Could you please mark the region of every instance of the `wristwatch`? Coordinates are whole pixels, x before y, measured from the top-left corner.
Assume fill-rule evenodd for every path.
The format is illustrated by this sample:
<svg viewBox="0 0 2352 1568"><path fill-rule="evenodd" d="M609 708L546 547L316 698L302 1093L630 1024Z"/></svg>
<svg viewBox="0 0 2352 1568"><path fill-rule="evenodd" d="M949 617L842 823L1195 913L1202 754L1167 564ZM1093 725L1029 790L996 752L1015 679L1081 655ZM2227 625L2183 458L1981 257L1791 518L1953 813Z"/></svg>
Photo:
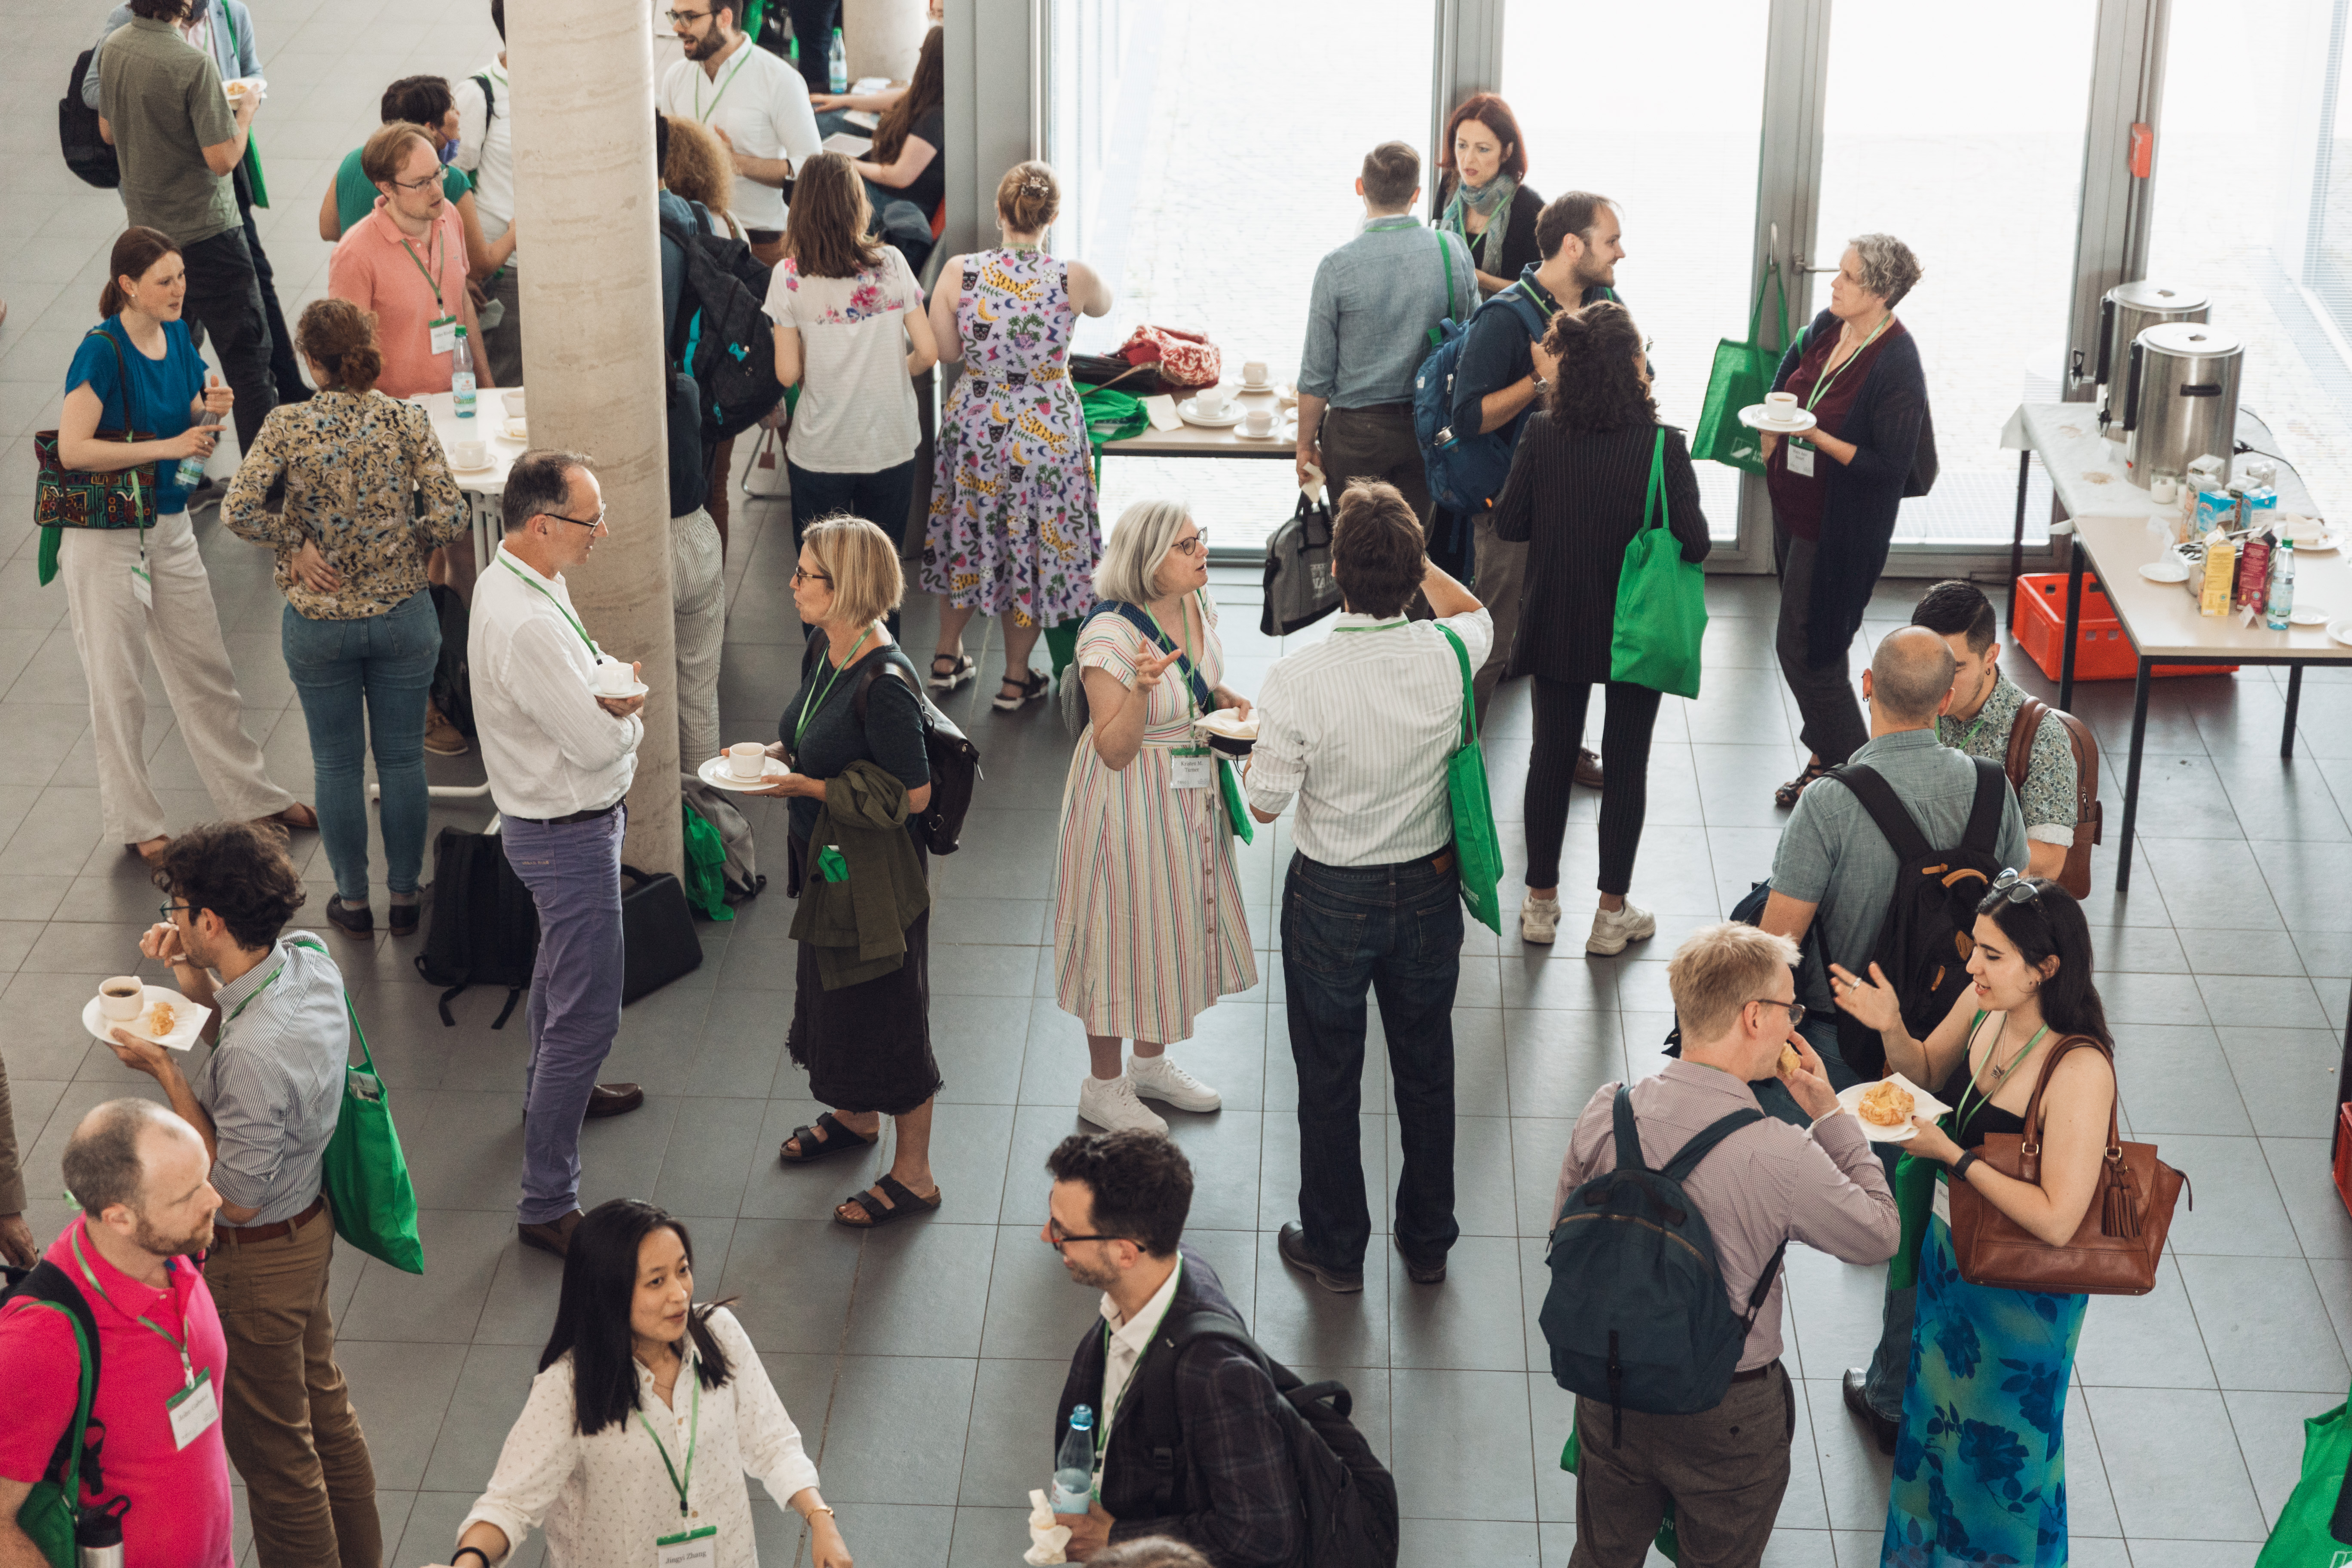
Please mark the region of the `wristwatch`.
<svg viewBox="0 0 2352 1568"><path fill-rule="evenodd" d="M1548 391L1549 383L1541 374L1531 371L1529 377L1534 393L1539 396Z"/></svg>
<svg viewBox="0 0 2352 1568"><path fill-rule="evenodd" d="M1979 1157L1973 1151L1965 1151L1948 1167L1950 1180L1956 1183L1964 1182L1969 1167L1978 1161Z"/></svg>

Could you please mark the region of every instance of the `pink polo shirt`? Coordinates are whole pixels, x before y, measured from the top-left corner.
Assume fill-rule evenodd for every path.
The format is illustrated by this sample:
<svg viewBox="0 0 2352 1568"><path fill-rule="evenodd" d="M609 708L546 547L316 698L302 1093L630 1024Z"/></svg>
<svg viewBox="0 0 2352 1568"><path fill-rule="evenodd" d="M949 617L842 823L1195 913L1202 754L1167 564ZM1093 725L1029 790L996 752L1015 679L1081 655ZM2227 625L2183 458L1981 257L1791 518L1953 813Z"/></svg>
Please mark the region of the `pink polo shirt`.
<svg viewBox="0 0 2352 1568"><path fill-rule="evenodd" d="M221 1425L216 1422L183 1450L176 1447L165 1402L185 1387L180 1355L166 1339L135 1321L142 1316L184 1342L194 1368L209 1372L216 1400L224 1384L226 1346L215 1303L199 1268L189 1258L170 1259L171 1289L159 1291L121 1272L100 1253L79 1215L45 1254L81 1289L98 1324L101 1371L91 1418L105 1425L102 1491L84 1490L86 1504L119 1496L131 1500L123 1521L126 1568L232 1568L232 1506ZM39 1480L72 1418L79 1390L77 1342L68 1320L47 1307L18 1300L0 1312L0 1389L5 1389L6 1418L0 1421L0 1477L29 1484ZM75 1239L105 1295L90 1290L71 1244Z"/></svg>
<svg viewBox="0 0 2352 1568"><path fill-rule="evenodd" d="M434 227L421 242L407 239L386 211L387 198L378 195L373 213L347 231L331 256L328 293L377 315L377 342L384 363L376 388L395 398L451 389L451 354L431 353L430 322L445 314L465 321L467 261L462 226L455 206L444 201ZM481 345L469 331L478 379L485 374ZM428 273L440 284L437 300Z"/></svg>

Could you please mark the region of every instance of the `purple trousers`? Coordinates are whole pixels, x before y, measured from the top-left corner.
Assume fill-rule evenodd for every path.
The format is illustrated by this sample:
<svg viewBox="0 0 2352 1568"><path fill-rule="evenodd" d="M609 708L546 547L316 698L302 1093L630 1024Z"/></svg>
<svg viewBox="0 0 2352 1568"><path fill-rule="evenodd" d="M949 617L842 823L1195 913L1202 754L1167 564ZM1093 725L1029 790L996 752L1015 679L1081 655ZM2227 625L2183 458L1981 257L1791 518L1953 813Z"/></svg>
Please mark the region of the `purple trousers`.
<svg viewBox="0 0 2352 1568"><path fill-rule="evenodd" d="M526 1014L531 1048L526 1073L525 1164L518 1217L524 1224L550 1223L579 1207L579 1139L592 1091L616 1035L622 1004L625 956L620 899L621 848L627 814L625 805L604 817L554 826L509 818L502 826L509 862L532 895L541 932Z"/></svg>

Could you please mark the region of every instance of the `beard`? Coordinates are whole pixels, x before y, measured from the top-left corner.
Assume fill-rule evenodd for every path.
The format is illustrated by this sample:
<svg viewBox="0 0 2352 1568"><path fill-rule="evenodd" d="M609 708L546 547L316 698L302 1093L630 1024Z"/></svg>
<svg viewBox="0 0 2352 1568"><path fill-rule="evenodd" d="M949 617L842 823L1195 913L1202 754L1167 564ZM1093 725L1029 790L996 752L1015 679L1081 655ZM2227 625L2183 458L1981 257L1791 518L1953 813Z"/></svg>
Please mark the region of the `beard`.
<svg viewBox="0 0 2352 1568"><path fill-rule="evenodd" d="M143 1214L134 1214L133 1242L143 1250L159 1257L187 1257L209 1249L215 1238L213 1218L208 1215L197 1230L183 1237L168 1237L152 1228Z"/></svg>
<svg viewBox="0 0 2352 1568"><path fill-rule="evenodd" d="M726 47L730 37L714 23L707 34L688 46L686 51L688 58L698 62L708 59Z"/></svg>
<svg viewBox="0 0 2352 1568"><path fill-rule="evenodd" d="M1091 1267L1074 1259L1065 1258L1065 1265L1073 1281L1086 1287L1106 1290L1118 1280L1118 1269L1108 1266Z"/></svg>

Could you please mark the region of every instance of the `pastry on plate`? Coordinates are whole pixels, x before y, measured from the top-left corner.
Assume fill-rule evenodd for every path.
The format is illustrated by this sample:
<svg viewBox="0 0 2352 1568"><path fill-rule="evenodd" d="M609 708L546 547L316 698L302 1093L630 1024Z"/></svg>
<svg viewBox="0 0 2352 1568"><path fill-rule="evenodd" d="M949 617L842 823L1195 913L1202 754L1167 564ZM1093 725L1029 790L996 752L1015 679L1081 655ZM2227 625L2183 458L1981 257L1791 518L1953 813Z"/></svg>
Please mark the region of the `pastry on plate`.
<svg viewBox="0 0 2352 1568"><path fill-rule="evenodd" d="M1857 1106L1857 1114L1863 1121L1880 1127L1895 1128L1907 1125L1913 1116L1916 1103L1912 1093L1890 1079L1875 1084L1861 1097Z"/></svg>

